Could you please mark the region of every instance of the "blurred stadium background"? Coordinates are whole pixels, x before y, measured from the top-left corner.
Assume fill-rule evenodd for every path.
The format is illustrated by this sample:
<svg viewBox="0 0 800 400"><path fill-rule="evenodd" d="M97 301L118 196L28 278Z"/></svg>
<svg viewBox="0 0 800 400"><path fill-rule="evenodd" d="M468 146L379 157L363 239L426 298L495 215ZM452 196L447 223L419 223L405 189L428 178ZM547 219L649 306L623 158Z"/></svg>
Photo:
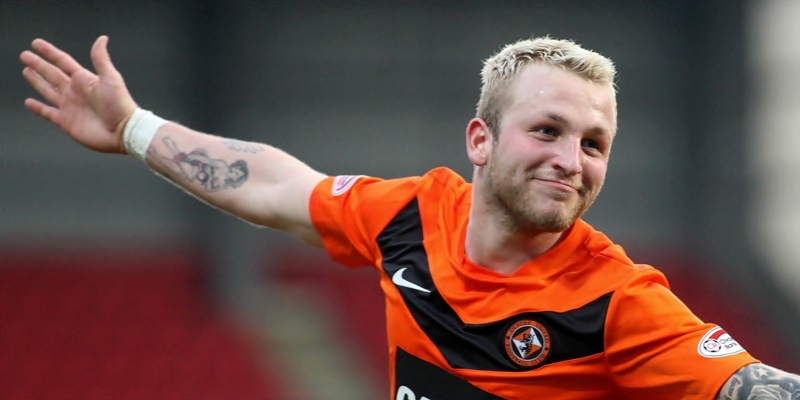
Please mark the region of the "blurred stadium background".
<svg viewBox="0 0 800 400"><path fill-rule="evenodd" d="M111 55L139 105L200 130L277 145L328 174L354 173L388 177L419 174L443 164L469 177L470 166L464 154L463 133L478 97L481 61L515 39L543 35L571 38L616 60L619 71L619 129L605 189L586 219L626 248L635 261L654 265L668 274L674 290L705 320L719 323L763 362L800 373L798 238L800 234L800 157L797 153L800 101L799 3L788 1L463 1L457 2L83 1L69 2L0 0L0 347L0 399L375 399L388 397L382 304L375 273L367 269L349 271L285 235L252 226L203 205L156 177L134 159L90 153L24 109L22 99L34 94L22 80L17 56L36 37L47 38L88 65L89 47L98 34L109 34Z"/></svg>

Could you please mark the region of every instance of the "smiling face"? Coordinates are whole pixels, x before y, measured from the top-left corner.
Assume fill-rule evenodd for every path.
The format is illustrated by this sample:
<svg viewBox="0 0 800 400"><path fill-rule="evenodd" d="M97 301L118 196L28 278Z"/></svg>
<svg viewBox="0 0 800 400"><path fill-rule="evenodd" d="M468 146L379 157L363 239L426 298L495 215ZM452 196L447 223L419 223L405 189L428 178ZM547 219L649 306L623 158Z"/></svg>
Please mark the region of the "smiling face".
<svg viewBox="0 0 800 400"><path fill-rule="evenodd" d="M562 68L540 63L526 65L509 85L506 105L500 118L498 132L493 133L480 118L473 119L468 128L468 140L478 139L469 150L470 158L479 169L474 182L486 204L488 212L497 214L511 229L546 232L561 232L570 227L589 207L597 196L604 182L612 139L616 129L616 120L613 88L591 82ZM484 142L479 138L485 133Z"/></svg>

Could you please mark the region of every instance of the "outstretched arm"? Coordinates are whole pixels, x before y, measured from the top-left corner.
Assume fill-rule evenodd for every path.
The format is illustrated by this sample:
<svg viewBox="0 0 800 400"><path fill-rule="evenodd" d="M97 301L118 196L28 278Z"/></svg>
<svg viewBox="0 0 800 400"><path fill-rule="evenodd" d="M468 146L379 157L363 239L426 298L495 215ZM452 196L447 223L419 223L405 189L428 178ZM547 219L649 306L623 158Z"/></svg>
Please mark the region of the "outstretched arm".
<svg viewBox="0 0 800 400"><path fill-rule="evenodd" d="M322 242L311 222L308 206L312 190L325 176L288 154L274 147L260 143L244 142L200 133L175 123L167 123L159 129L147 152L147 161L151 168L191 194L212 205L255 224L288 231L305 242L319 246ZM181 166L187 163L191 164L191 174ZM176 162L176 155L184 155L182 161Z"/></svg>
<svg viewBox="0 0 800 400"><path fill-rule="evenodd" d="M152 169L203 201L255 224L288 231L308 243L320 246L321 240L310 220L308 203L312 190L325 176L286 153L269 145L240 142L198 132L175 123L166 123L158 128L147 151L146 161ZM44 101L30 98L25 100L26 107L39 116L62 128L71 138L90 149L101 152L127 154L123 135L126 125L138 107L128 91L121 75L112 64L107 48L108 38L101 35L91 48L91 58L96 74L83 67L69 55L42 39L33 40L32 51L25 51L19 56L24 66L23 75L32 87L43 97ZM186 154L196 151L203 151L210 161L205 166L206 179L213 179L213 191L202 182L181 172L174 163L165 161L173 157L175 149Z"/></svg>
<svg viewBox="0 0 800 400"><path fill-rule="evenodd" d="M759 363L747 365L732 375L719 392L715 399L716 400L800 400L800 376L793 374Z"/></svg>

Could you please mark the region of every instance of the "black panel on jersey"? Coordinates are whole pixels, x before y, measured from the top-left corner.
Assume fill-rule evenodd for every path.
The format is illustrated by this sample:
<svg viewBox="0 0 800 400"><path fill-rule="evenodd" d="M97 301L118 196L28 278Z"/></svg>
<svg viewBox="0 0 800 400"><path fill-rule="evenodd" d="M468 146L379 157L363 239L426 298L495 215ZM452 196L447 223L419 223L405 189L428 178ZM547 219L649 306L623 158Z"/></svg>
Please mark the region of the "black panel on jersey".
<svg viewBox="0 0 800 400"><path fill-rule="evenodd" d="M421 399L425 398L432 399L458 399L481 400L502 400L502 398L489 393L450 373L410 354L398 346L396 356L396 385L394 389L396 400Z"/></svg>
<svg viewBox="0 0 800 400"><path fill-rule="evenodd" d="M407 307L421 328L439 349L451 367L492 371L517 371L538 368L544 365L601 353L603 349L606 311L611 297L611 292L577 309L564 312L545 312L525 313L487 324L465 324L443 298L434 285L429 268L427 254L423 245L423 234L418 203L416 197L390 222L376 239L383 256L382 268L391 277L405 268L400 274L403 279L430 291L426 292L403 286L397 285ZM523 367L511 361L505 350L505 333L514 322L527 319L537 321L547 329L551 340L549 353L544 361L533 367Z"/></svg>

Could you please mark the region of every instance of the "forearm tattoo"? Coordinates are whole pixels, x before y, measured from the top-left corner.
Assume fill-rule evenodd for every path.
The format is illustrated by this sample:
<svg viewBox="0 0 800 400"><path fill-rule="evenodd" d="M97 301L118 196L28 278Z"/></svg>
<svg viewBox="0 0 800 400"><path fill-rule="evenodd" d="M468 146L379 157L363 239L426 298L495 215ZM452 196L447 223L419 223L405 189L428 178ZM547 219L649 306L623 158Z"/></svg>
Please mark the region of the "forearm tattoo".
<svg viewBox="0 0 800 400"><path fill-rule="evenodd" d="M206 192L214 192L229 188L237 188L243 185L249 177L249 168L246 161L240 159L229 163L222 159L210 157L205 149L197 148L187 152L178 148L174 140L169 136L165 136L162 141L172 154L168 156L155 157L160 161L162 160L174 166L171 170L180 177L191 183L199 183Z"/></svg>
<svg viewBox="0 0 800 400"><path fill-rule="evenodd" d="M800 400L800 376L788 373L773 367L762 364L751 364L742 368L733 375L721 389L715 400Z"/></svg>
<svg viewBox="0 0 800 400"><path fill-rule="evenodd" d="M263 151L263 146L255 143L246 142L237 140L229 139L223 140L223 144L231 150L233 151L249 153L257 153Z"/></svg>

